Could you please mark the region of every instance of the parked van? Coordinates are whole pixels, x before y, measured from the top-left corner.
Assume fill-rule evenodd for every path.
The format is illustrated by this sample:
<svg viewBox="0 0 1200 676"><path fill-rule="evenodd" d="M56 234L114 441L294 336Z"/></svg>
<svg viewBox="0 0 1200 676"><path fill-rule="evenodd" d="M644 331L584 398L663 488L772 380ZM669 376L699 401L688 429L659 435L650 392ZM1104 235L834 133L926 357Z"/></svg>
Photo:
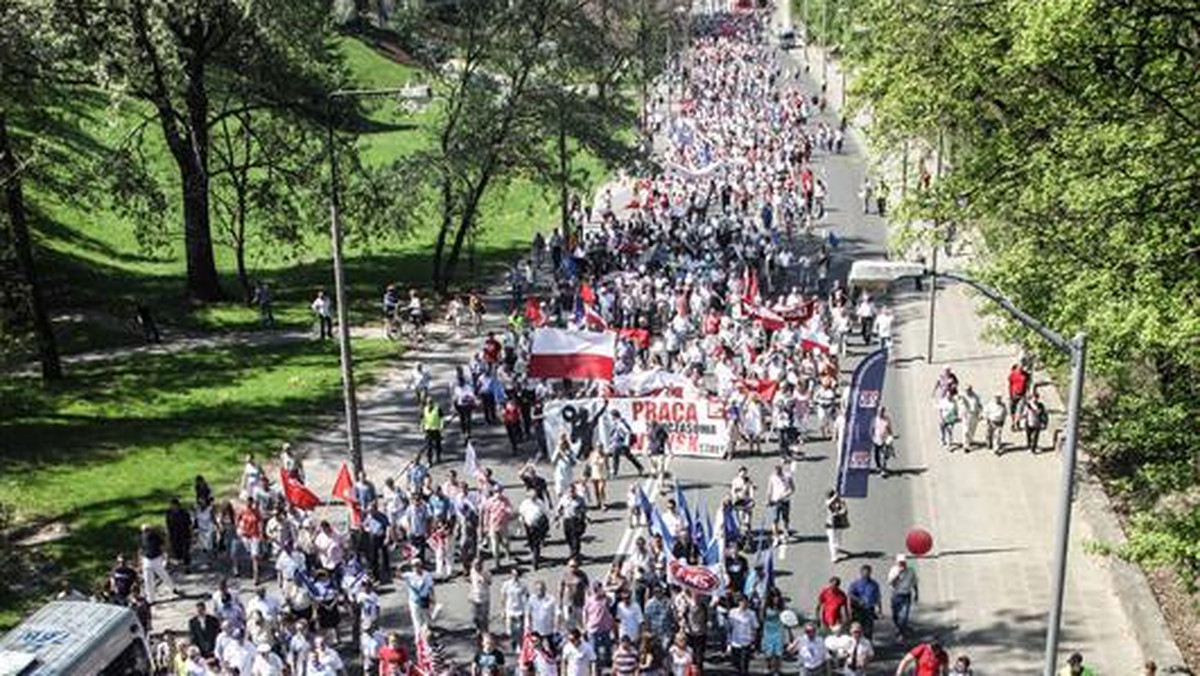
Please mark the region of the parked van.
<svg viewBox="0 0 1200 676"><path fill-rule="evenodd" d="M149 646L143 629L135 613L127 607L91 601L52 601L38 610L0 640L0 676L148 676L152 673Z"/></svg>

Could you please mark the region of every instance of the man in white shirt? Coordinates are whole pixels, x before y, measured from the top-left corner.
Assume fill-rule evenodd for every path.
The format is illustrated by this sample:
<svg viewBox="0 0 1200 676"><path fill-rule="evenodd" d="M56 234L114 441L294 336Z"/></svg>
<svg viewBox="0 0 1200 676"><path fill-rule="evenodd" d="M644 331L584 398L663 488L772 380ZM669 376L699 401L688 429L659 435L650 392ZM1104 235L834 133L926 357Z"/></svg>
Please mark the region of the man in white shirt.
<svg viewBox="0 0 1200 676"><path fill-rule="evenodd" d="M283 662L279 656L272 652L270 645L264 643L256 645L256 653L253 658L250 672L250 676L282 676L284 669Z"/></svg>
<svg viewBox="0 0 1200 676"><path fill-rule="evenodd" d="M893 621L901 638L907 633L912 606L917 603L919 591L917 575L907 564L907 557L903 554L897 554L895 563L889 571L887 579L892 591L891 606Z"/></svg>
<svg viewBox="0 0 1200 676"><path fill-rule="evenodd" d="M616 617L618 624L618 638L627 636L636 641L640 641L641 631L644 620L642 608L632 599L629 591L623 591L617 607Z"/></svg>
<svg viewBox="0 0 1200 676"><path fill-rule="evenodd" d="M789 645L789 650L796 653L799 664L799 676L829 676L831 669L828 650L824 641L817 633L815 623L809 622L804 625L803 632Z"/></svg>
<svg viewBox="0 0 1200 676"><path fill-rule="evenodd" d="M738 676L747 676L749 672L749 663L754 650L756 632L759 624L755 612L749 608L749 603L745 596L739 596L737 606L730 611L728 617L729 646L734 667Z"/></svg>
<svg viewBox="0 0 1200 676"><path fill-rule="evenodd" d="M558 605L556 600L547 593L545 583L539 580L535 585L534 594L527 599L525 613L525 626L531 631L543 636L554 636L557 632Z"/></svg>
<svg viewBox="0 0 1200 676"><path fill-rule="evenodd" d="M522 635L522 630L528 596L528 591L521 577L521 570L514 565L509 578L502 584L501 593L509 640L511 650L515 651L519 648Z"/></svg>
<svg viewBox="0 0 1200 676"><path fill-rule="evenodd" d="M569 631L568 638L562 649L563 676L596 676L596 654L591 643L583 640L579 628L574 628Z"/></svg>
<svg viewBox="0 0 1200 676"><path fill-rule="evenodd" d="M795 491L793 476L782 461L776 465L768 480L768 506L771 512L772 528L776 538L783 537L790 537L790 510L791 498Z"/></svg>
<svg viewBox="0 0 1200 676"><path fill-rule="evenodd" d="M240 628L235 628L230 633L230 638L223 646L219 654L219 658L223 666L228 670L238 669L239 673L247 674L251 672L252 665L256 652L256 648L254 644L244 638L244 631Z"/></svg>
<svg viewBox="0 0 1200 676"><path fill-rule="evenodd" d="M874 655L873 646L870 640L863 635L861 624L856 622L851 624L849 635L837 633L826 638L826 646L832 654L836 656L841 665L839 673L845 676L866 676L868 665L872 662Z"/></svg>

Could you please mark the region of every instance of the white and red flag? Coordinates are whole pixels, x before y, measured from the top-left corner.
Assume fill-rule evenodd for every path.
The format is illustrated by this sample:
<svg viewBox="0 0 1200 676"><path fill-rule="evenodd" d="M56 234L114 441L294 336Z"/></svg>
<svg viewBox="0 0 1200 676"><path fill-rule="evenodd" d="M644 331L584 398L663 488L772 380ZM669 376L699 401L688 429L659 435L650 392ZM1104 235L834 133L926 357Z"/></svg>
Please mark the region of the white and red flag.
<svg viewBox="0 0 1200 676"><path fill-rule="evenodd" d="M766 307L749 303L743 301L743 309L750 318L761 323L764 329L771 331L777 331L783 329L786 323L783 317L774 311Z"/></svg>
<svg viewBox="0 0 1200 676"><path fill-rule="evenodd" d="M551 378L612 380L615 356L616 332L607 332L576 331L551 328L543 328L534 330L528 372L532 378Z"/></svg>
<svg viewBox="0 0 1200 676"><path fill-rule="evenodd" d="M832 343L830 337L824 332L820 318L815 315L803 324L800 333L801 345L802 349L809 350L816 350L826 353L830 352Z"/></svg>

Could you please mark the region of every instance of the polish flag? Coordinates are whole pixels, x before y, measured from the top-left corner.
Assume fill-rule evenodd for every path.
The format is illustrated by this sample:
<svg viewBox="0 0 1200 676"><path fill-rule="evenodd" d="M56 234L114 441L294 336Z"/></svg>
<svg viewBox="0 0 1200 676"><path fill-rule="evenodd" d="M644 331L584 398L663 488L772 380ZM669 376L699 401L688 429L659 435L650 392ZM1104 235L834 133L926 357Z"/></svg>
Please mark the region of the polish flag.
<svg viewBox="0 0 1200 676"><path fill-rule="evenodd" d="M784 328L786 322L782 316L770 309L765 307L744 302L743 300L743 306L746 313L753 319L760 322L765 329L773 331L780 330Z"/></svg>
<svg viewBox="0 0 1200 676"><path fill-rule="evenodd" d="M831 352L831 339L821 328L819 322L815 322L809 321L804 324L801 330L800 336L802 349L809 350L815 350L827 353Z"/></svg>
<svg viewBox="0 0 1200 676"><path fill-rule="evenodd" d="M576 331L541 327L533 332L531 356L528 366L528 375L537 378L555 378L612 380L615 356L615 332L600 332Z"/></svg>

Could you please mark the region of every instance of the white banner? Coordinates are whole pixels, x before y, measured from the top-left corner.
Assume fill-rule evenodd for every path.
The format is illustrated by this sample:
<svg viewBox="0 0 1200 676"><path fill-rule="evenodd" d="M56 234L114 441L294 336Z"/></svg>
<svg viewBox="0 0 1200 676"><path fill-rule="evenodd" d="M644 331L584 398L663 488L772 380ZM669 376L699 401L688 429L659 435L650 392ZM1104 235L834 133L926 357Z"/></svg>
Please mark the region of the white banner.
<svg viewBox="0 0 1200 676"><path fill-rule="evenodd" d="M669 450L677 455L718 458L723 457L729 444L730 434L723 404L719 401L700 397L671 398L665 397L633 397L604 399L599 398L546 401L544 423L548 447L554 448L563 433L577 452L583 440L592 435L593 443L606 445L610 427L613 423L612 411L617 411L630 426L635 437L632 446L635 453L648 453L649 432L654 422L661 421L669 433Z"/></svg>

